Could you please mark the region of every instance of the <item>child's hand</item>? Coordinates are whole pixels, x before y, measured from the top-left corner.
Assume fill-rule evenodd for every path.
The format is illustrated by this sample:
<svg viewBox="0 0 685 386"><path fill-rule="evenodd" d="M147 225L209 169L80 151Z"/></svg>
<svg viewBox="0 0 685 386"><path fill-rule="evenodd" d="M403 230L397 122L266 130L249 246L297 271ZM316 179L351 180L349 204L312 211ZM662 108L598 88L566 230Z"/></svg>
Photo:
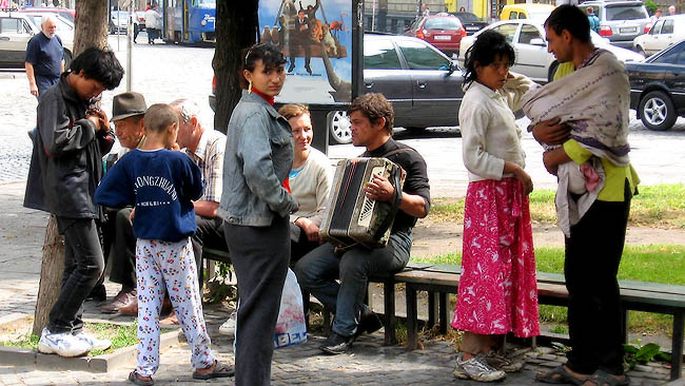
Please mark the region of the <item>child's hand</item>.
<svg viewBox="0 0 685 386"><path fill-rule="evenodd" d="M179 147L178 143L175 143L171 145L170 150L172 150L179 151L180 149L180 145Z"/></svg>

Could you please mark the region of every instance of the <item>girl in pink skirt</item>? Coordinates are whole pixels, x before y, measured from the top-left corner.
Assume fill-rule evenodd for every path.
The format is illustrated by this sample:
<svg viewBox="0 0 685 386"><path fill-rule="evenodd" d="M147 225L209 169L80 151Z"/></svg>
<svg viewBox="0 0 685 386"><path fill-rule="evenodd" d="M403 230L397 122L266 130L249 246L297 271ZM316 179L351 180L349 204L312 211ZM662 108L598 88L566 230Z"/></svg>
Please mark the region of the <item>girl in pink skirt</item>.
<svg viewBox="0 0 685 386"><path fill-rule="evenodd" d="M453 374L457 377L486 382L504 379L507 371L519 371L523 363L516 363L497 353L503 342L503 336L510 332L519 337L530 337L539 334L536 275L528 197L533 188L531 177L524 171L524 154L520 142L520 131L515 122L514 114L521 96L534 84L527 78L509 73L509 67L514 63L515 53L503 35L492 30L479 35L474 44L466 54L465 95L459 111L459 118L463 144L463 160L469 172L469 183L465 205L462 268L457 304L452 324L453 328L465 331Z"/></svg>

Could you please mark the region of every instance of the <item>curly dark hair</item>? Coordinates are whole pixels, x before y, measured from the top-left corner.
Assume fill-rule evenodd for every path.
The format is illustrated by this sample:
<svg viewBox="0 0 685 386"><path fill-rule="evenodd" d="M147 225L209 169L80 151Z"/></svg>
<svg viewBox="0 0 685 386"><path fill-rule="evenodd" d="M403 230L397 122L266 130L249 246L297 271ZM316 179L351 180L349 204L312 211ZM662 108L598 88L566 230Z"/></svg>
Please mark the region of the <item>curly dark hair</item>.
<svg viewBox="0 0 685 386"><path fill-rule="evenodd" d="M242 74L242 70L246 70L252 73L255 69L257 60L262 60L266 71L270 71L277 70L279 66L285 65L286 59L278 47L270 43L259 43L243 50L242 55L243 60L239 76L241 87L247 90L248 83Z"/></svg>
<svg viewBox="0 0 685 386"><path fill-rule="evenodd" d="M95 80L101 83L108 90L112 90L119 86L124 74L124 70L114 53L109 49L103 49L95 47L90 47L74 58L69 67L71 72L76 73L82 72L86 78Z"/></svg>
<svg viewBox="0 0 685 386"><path fill-rule="evenodd" d="M465 84L469 84L477 79L476 66L487 66L495 62L497 58L506 58L510 67L515 63L515 52L513 48L507 41L505 36L495 31L489 30L479 34L474 43L467 51L465 55L465 75L464 73Z"/></svg>
<svg viewBox="0 0 685 386"><path fill-rule="evenodd" d="M383 94L377 93L369 93L355 98L348 109L348 115L355 111L361 113L368 118L371 123L374 124L378 123L381 118L385 118L385 124L384 128L391 136L393 132L394 116L394 112L392 104L385 98Z"/></svg>

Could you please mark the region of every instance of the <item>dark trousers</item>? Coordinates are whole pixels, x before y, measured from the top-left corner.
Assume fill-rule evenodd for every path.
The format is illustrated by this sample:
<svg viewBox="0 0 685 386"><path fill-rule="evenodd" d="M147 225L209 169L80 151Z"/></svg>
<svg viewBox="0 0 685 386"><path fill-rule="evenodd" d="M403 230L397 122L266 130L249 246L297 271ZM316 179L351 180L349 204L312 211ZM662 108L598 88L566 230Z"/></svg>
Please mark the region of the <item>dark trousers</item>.
<svg viewBox="0 0 685 386"><path fill-rule="evenodd" d="M53 333L74 332L79 330L83 327L82 314L82 304L98 280L104 268L104 261L96 225L94 219L77 219L57 217L59 232L64 235L65 265L60 294L49 315L48 329Z"/></svg>
<svg viewBox="0 0 685 386"><path fill-rule="evenodd" d="M564 274L569 295L568 318L570 340L572 349L568 354L568 365L572 370L582 373L590 374L599 369L618 375L623 374L623 334L624 322L621 317L619 288L617 274L624 246L627 223L631 199L628 196L624 202L612 202L596 201L577 225L571 227L571 236L566 240Z"/></svg>
<svg viewBox="0 0 685 386"><path fill-rule="evenodd" d="M271 225L267 227L238 226L226 223L224 227L225 236L236 274L240 296L240 305L237 315L235 369L235 385L240 386L247 385L252 386L271 385L271 364L274 346L273 337L277 320L282 292L287 272L290 255L289 218L275 217Z"/></svg>
<svg viewBox="0 0 685 386"><path fill-rule="evenodd" d="M227 250L226 240L224 236L223 221L220 217L212 218L208 218L195 215L197 228L191 240L195 257L198 274L199 285L203 286L199 279L202 267L202 251L205 246L209 248L220 250ZM230 263L230 259L222 262Z"/></svg>
<svg viewBox="0 0 685 386"><path fill-rule="evenodd" d="M130 218L131 208L124 208L116 212L114 220L114 236L112 243L109 259L111 263L110 281L121 284L124 289L131 290L136 288L135 258L136 238L133 232L133 227Z"/></svg>
<svg viewBox="0 0 685 386"><path fill-rule="evenodd" d="M49 76L35 75L36 84L39 92L39 97L43 95L45 91L59 82L59 76L55 77Z"/></svg>
<svg viewBox="0 0 685 386"><path fill-rule="evenodd" d="M405 233L391 234L389 243L385 248L369 249L362 247L351 247L341 254L337 254L332 244L326 243L318 247L300 259L294 268L298 281L303 291L308 291L318 299L328 309L335 313L332 331L347 338L355 334L361 310L365 307L364 302L367 292L369 275L378 276L391 275L402 270L408 262L410 257L411 236Z"/></svg>
<svg viewBox="0 0 685 386"><path fill-rule="evenodd" d="M298 226L291 222L290 225L291 250L290 265L294 266L297 261L302 257L320 245L318 242L313 242L309 241L305 232Z"/></svg>
<svg viewBox="0 0 685 386"><path fill-rule="evenodd" d="M299 47L301 47L303 51L304 55L304 65L308 67L311 61L311 43L308 34L296 33L291 34L290 45L289 49L290 51L290 62L291 66L295 66L295 59L299 52Z"/></svg>

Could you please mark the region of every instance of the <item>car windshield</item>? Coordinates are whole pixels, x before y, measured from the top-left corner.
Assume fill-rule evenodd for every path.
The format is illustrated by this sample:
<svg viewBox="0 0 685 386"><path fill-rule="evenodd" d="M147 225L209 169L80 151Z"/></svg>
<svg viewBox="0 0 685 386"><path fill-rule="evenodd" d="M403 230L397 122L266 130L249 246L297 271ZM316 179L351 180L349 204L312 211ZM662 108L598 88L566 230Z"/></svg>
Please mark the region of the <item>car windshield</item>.
<svg viewBox="0 0 685 386"><path fill-rule="evenodd" d="M457 18L453 17L446 17L444 18L431 18L426 20L424 27L426 29L433 30L431 29L448 30L457 30L461 28L461 25Z"/></svg>
<svg viewBox="0 0 685 386"><path fill-rule="evenodd" d="M464 13L458 13L456 14L458 18L465 22L476 22L481 20L475 15L471 13L466 12Z"/></svg>
<svg viewBox="0 0 685 386"><path fill-rule="evenodd" d="M629 20L646 19L649 17L645 8L643 5L634 5L608 6L606 8L606 21L623 20Z"/></svg>

